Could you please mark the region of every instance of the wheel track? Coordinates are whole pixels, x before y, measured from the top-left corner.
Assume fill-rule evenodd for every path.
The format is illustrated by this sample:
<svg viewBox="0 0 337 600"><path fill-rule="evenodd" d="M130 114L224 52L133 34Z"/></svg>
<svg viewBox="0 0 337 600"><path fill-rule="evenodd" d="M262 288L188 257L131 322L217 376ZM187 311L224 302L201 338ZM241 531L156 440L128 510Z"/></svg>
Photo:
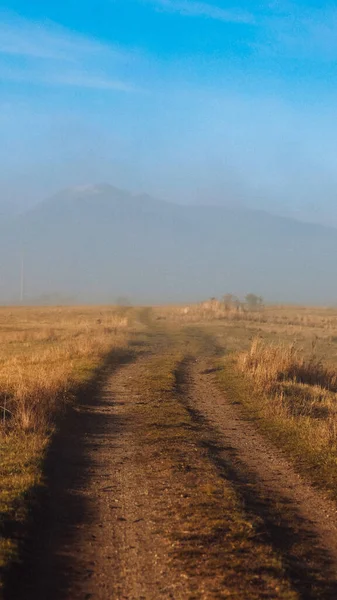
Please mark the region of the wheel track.
<svg viewBox="0 0 337 600"><path fill-rule="evenodd" d="M145 401L130 390L129 381L138 377L146 366L150 352L145 352L136 359L134 355L127 356L117 370L107 371L102 389L86 398L71 411L53 442L47 462L48 492L43 494L36 509L32 531L27 544L23 564L14 569L9 578L5 592L5 600L103 600L122 599L135 600L180 599L190 597L184 590L184 581L170 571L167 541L161 534L156 513L155 498L150 497L146 470L139 452L136 430L143 426L133 414L135 407ZM151 349L155 351L163 347L165 340L157 336Z"/></svg>
<svg viewBox="0 0 337 600"><path fill-rule="evenodd" d="M227 400L224 392L219 389L211 363L202 359L190 359L183 364L178 377L178 382L181 398L195 421L204 432L202 447L206 448L210 459L224 478L232 482L243 501L247 512L261 518L261 534L281 556L289 578L302 600L314 600L321 598L332 600L337 599L337 506L300 477L279 450L273 447L242 414L239 407Z"/></svg>
<svg viewBox="0 0 337 600"><path fill-rule="evenodd" d="M47 600L173 599L219 597L204 589L204 580L198 574L198 565L191 567L187 579L177 560L173 564L167 524L180 508L176 497L165 496L170 486L165 473L161 473L160 457L150 467L146 462L148 456L155 457L155 452L147 450L146 433L143 429L142 410L134 410L147 403L146 394L140 396L129 382L141 377L148 368L149 356L163 352L171 342L156 333L151 342L151 355L125 356L123 365L109 373L101 391L80 403L72 412L53 446L49 460L49 489L42 513L38 515L35 539L31 538L24 568L16 572L4 600ZM248 514L260 516L261 526L257 534L280 554L288 576L299 597L305 600L336 599L337 543L336 507L300 478L280 453L271 447L219 390L213 374L204 361L186 360L176 372L176 395L188 410L195 426L197 443L201 450L196 461L202 473L205 453L225 481L231 481L242 499ZM197 479L191 471L176 480L176 493L180 488L183 496L194 491L192 487L186 491L182 482ZM217 566L216 578L221 581L221 568ZM168 510L165 527L161 521ZM250 599L241 592L240 598Z"/></svg>

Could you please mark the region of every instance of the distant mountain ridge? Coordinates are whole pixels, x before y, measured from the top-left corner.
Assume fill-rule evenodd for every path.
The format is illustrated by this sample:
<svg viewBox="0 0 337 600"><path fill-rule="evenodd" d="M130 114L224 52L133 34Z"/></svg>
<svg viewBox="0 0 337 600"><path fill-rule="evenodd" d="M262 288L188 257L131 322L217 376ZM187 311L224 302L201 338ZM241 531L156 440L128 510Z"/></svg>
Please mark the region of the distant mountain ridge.
<svg viewBox="0 0 337 600"><path fill-rule="evenodd" d="M16 216L20 213L20 210L18 206L11 203L10 202L0 201L0 224Z"/></svg>
<svg viewBox="0 0 337 600"><path fill-rule="evenodd" d="M244 208L207 206L183 206L156 199L144 194L133 194L105 184L66 189L2 225L0 219L0 301L9 302L19 299L21 262L23 256L25 275L25 299L56 294L79 301L114 302L119 295L128 296L132 302L187 302L231 292L241 295L251 291L261 294L268 300L283 302L332 303L337 302L337 230L319 225L313 225Z"/></svg>

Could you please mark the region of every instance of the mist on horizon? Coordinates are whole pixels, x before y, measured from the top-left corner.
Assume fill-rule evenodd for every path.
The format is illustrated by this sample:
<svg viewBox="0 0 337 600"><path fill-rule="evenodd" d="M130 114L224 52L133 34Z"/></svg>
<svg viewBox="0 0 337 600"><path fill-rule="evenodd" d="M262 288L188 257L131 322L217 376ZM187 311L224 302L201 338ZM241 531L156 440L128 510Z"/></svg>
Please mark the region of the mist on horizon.
<svg viewBox="0 0 337 600"><path fill-rule="evenodd" d="M328 268L335 252L334 229L327 234L309 224L337 228L336 173L337 138L335 73L337 50L335 35L337 8L329 2L263 2L254 7L246 0L237 5L226 1L162 0L85 0L80 11L75 0L66 3L7 0L0 12L0 128L1 132L0 211L0 299L17 298L21 255L26 257L31 296L59 293L74 298L108 299L128 293L134 300L187 300L220 293L257 291L272 300L336 302L337 296ZM308 261L322 283L315 291L304 273ZM101 190L98 197L78 198L85 185ZM104 285L111 261L116 285ZM102 182L118 189L102 192ZM159 201L167 201L179 207L168 208ZM119 244L111 244L112 231ZM114 262L119 252L120 270ZM143 199L134 205L131 197ZM265 212L253 216L252 209ZM90 239L91 253L85 247Z"/></svg>

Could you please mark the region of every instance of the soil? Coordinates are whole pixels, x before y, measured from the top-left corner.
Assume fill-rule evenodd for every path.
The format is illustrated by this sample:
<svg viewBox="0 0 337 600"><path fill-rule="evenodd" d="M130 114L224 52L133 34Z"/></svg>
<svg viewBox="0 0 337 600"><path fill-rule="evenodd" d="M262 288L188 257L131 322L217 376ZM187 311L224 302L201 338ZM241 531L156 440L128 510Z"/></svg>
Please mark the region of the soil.
<svg viewBox="0 0 337 600"><path fill-rule="evenodd" d="M72 411L54 442L47 460L48 493L42 500L42 516L38 505L22 566L10 577L5 598L44 600L135 599L186 598L181 581L167 570L168 556L167 542L156 531L156 496L149 494L145 462L139 460L138 448L135 442L135 429L141 426L133 414L133 408L143 401L129 391L129 380L137 377L137 372L147 358L133 361L130 357L117 371L108 375L106 383L98 394L87 398Z"/></svg>
<svg viewBox="0 0 337 600"><path fill-rule="evenodd" d="M164 599L206 598L206 594L196 592L199 573L193 574L193 585L177 562L172 560L172 544L165 525L165 510L171 508L174 501L170 496L170 482L154 490L151 470L159 482L161 475L161 460L149 462L153 456L151 446L144 444L140 453L139 437L148 435L137 408L148 401L131 385L147 367L150 353L140 352L125 356L117 369L107 365L104 375L104 384L99 391L86 397L71 410L54 439L46 463L46 488L39 496L32 516L31 531L23 551L23 562L9 574L4 600L57 600ZM248 515L259 519L261 539L265 538L282 559L288 579L300 599L337 598L337 521L335 504L301 478L282 454L263 438L241 412L240 407L228 401L217 385L215 374L206 361L193 358L182 364L176 392L182 405L187 408L195 428L200 431L199 450L201 459L210 461L220 476L234 486Z"/></svg>

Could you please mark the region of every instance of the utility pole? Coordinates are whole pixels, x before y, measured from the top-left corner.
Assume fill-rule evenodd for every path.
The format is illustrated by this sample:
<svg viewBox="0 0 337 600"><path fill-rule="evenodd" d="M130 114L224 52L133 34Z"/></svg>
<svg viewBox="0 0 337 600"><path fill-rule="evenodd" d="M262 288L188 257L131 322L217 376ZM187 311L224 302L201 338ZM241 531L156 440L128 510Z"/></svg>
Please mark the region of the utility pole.
<svg viewBox="0 0 337 600"><path fill-rule="evenodd" d="M21 273L20 292L20 300L21 304L23 304L24 296L24 257L22 254L21 259Z"/></svg>

